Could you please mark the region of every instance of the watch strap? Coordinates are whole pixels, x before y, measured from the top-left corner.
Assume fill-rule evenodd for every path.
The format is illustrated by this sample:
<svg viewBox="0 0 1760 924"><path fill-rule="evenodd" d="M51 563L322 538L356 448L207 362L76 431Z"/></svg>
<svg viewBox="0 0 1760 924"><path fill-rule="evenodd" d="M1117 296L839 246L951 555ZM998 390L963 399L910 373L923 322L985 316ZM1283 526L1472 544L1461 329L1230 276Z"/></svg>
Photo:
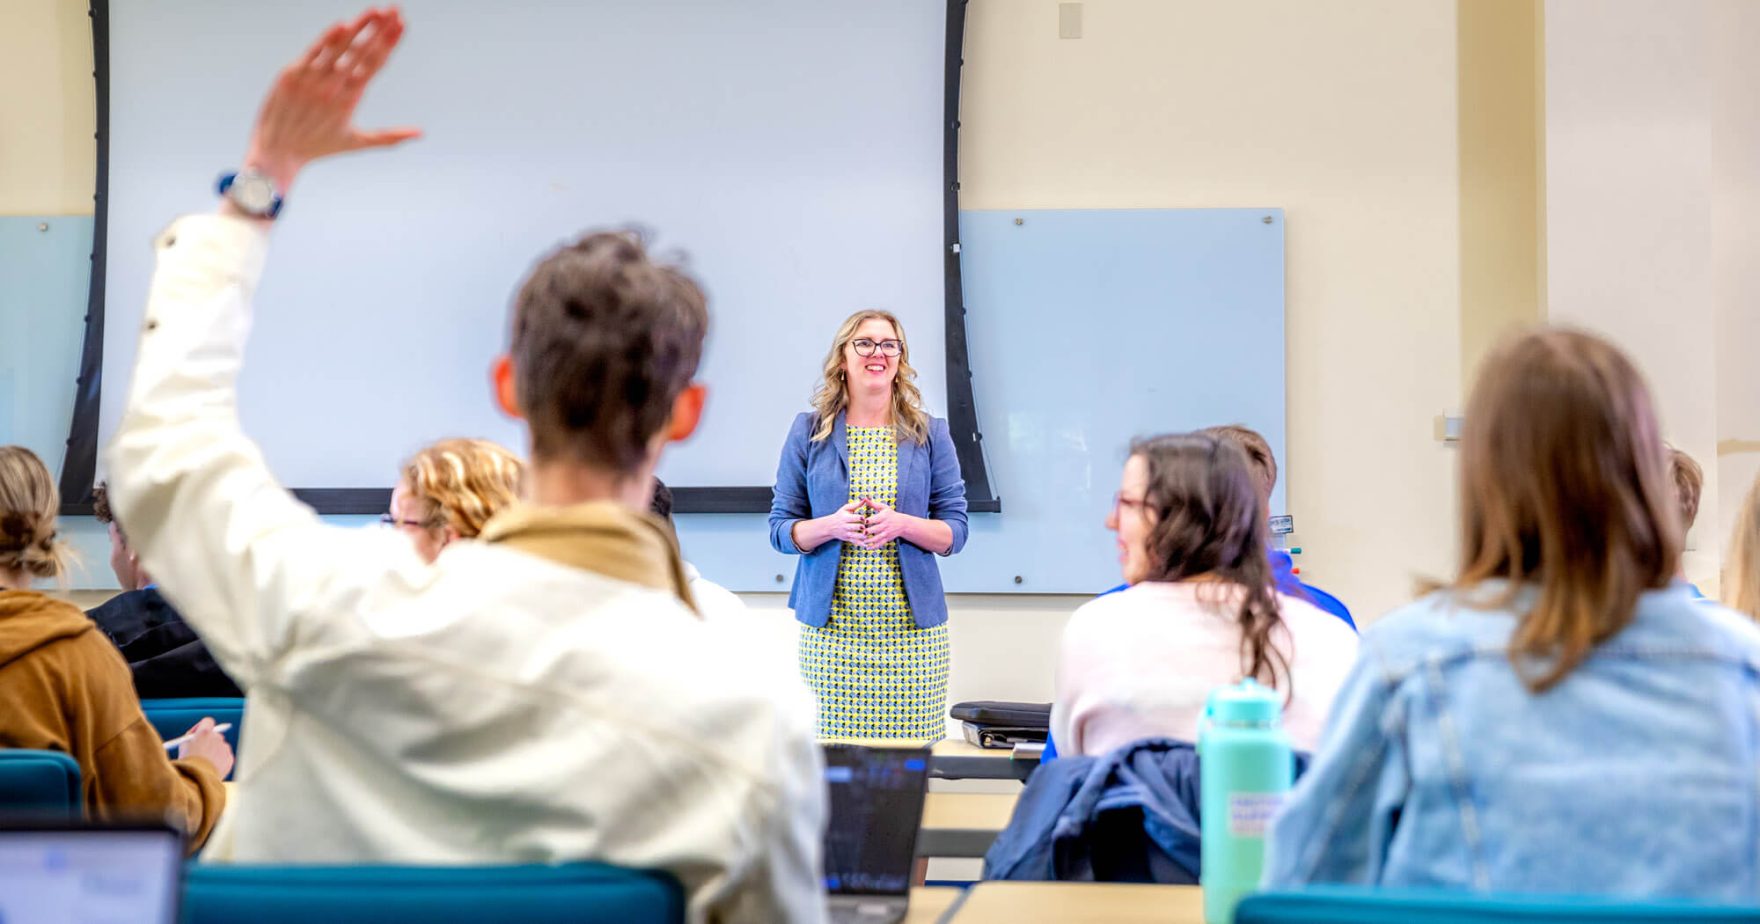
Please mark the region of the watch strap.
<svg viewBox="0 0 1760 924"><path fill-rule="evenodd" d="M284 199L278 192L272 194L271 202L267 209L263 211L251 209L240 203L238 199L228 194L240 175L236 170L221 175L217 184L217 194L227 198L242 210L254 216L272 220L278 216L284 204Z"/></svg>

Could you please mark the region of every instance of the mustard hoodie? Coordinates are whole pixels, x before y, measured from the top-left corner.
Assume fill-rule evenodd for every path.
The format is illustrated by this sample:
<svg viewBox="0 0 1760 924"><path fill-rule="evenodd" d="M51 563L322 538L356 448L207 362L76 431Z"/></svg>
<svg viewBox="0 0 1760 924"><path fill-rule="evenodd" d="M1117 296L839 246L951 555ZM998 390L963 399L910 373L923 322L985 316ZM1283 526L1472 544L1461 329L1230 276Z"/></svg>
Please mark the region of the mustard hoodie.
<svg viewBox="0 0 1760 924"><path fill-rule="evenodd" d="M34 592L0 590L0 747L62 751L80 764L86 815L99 819L166 821L187 832L192 853L203 844L224 806L224 790L216 769L204 759L170 760L160 738L144 716L126 663L92 621L78 608Z"/></svg>

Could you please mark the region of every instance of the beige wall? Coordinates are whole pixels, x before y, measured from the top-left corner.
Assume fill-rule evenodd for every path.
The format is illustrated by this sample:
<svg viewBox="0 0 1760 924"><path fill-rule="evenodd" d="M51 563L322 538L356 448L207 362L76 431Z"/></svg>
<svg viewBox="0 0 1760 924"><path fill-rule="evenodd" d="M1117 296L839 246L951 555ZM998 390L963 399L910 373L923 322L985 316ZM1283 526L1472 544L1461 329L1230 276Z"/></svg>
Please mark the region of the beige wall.
<svg viewBox="0 0 1760 924"><path fill-rule="evenodd" d="M1413 576L1446 570L1452 542L1452 453L1432 439L1433 417L1460 404L1460 157L1457 148L1456 12L1453 0L1398 0L1313 3L1306 0L1090 0L1083 4L1083 38L1060 41L1056 0L972 0L968 14L961 143L962 205L969 208L1129 208L1279 206L1287 210L1288 490L1308 575L1370 619L1409 598Z"/></svg>
<svg viewBox="0 0 1760 924"><path fill-rule="evenodd" d="M95 93L92 72L91 26L85 3L72 0L0 0L0 215L91 215L95 170Z"/></svg>
<svg viewBox="0 0 1760 924"><path fill-rule="evenodd" d="M1760 340L1760 278L1755 258L1760 232L1760 112L1752 105L1760 71L1750 52L1760 34L1760 14L1749 0L1546 0L1546 141L1550 319L1587 326L1611 337L1635 357L1655 391L1666 436L1700 461L1707 472L1699 522L1689 535L1686 574L1709 593L1716 589L1722 546L1738 503L1757 469L1753 441L1760 437L1760 378L1753 373L1752 346Z"/></svg>
<svg viewBox="0 0 1760 924"><path fill-rule="evenodd" d="M1543 320L1545 299L1543 133L1544 108L1543 5L1539 0L1460 0L1458 7L1458 81L1460 148L1462 390L1469 393L1479 363L1489 350L1513 330Z"/></svg>

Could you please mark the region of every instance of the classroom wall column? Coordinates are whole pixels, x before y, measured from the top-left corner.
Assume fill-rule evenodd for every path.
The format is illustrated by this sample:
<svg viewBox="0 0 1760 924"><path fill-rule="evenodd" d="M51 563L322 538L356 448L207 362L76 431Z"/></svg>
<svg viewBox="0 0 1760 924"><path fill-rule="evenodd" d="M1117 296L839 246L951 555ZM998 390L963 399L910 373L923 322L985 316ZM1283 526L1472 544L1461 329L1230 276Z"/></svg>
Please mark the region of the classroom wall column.
<svg viewBox="0 0 1760 924"><path fill-rule="evenodd" d="M1704 506L1701 516L1720 542L1727 542L1738 507L1760 472L1760 365L1755 352L1760 343L1760 95L1760 62L1752 53L1760 38L1760 5L1744 0L1718 0L1713 10L1712 47L1712 224L1712 269L1716 316L1715 326L1717 459L1714 467L1720 488L1716 504Z"/></svg>
<svg viewBox="0 0 1760 924"><path fill-rule="evenodd" d="M1461 239L1461 364L1463 397L1469 393L1481 358L1512 330L1544 319L1544 197L1542 193L1543 18L1541 0L1458 0Z"/></svg>
<svg viewBox="0 0 1760 924"><path fill-rule="evenodd" d="M1636 358L1657 394L1666 437L1699 460L1707 471L1700 518L1688 539L1686 574L1708 593L1714 592L1729 510L1746 483L1733 483L1726 501L1718 458L1719 437L1760 434L1755 414L1760 397L1747 373L1722 366L1752 364L1742 347L1753 343L1756 284L1751 268L1755 120L1752 103L1755 69L1742 55L1760 36L1743 0L1714 0L1685 4L1661 0L1547 0L1545 30L1545 125L1548 307L1551 320L1582 325L1610 336ZM1745 467L1746 457L1728 460L1732 469Z"/></svg>

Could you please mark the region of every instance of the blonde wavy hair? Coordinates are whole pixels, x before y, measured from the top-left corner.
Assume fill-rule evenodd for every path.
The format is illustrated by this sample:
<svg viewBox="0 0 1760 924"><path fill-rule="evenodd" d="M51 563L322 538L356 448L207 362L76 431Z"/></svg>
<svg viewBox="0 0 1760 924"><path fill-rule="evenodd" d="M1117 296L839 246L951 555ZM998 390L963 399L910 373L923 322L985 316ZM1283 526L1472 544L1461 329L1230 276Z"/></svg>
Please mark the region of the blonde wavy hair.
<svg viewBox="0 0 1760 924"><path fill-rule="evenodd" d="M0 446L0 570L20 573L35 578L64 579L69 558L68 546L59 538L57 520L60 494L47 468L36 454L20 445Z"/></svg>
<svg viewBox="0 0 1760 924"><path fill-rule="evenodd" d="M446 439L417 452L403 467L400 480L423 509L422 522L431 529L450 527L460 538L475 538L495 514L518 499L524 489L525 465L512 452L494 442L478 439Z"/></svg>
<svg viewBox="0 0 1760 924"><path fill-rule="evenodd" d="M1727 561L1722 581L1721 594L1723 604L1760 621L1760 479L1757 479L1747 493L1738 514L1727 553Z"/></svg>
<svg viewBox="0 0 1760 924"><path fill-rule="evenodd" d="M897 374L893 382L890 416L896 439L900 443L908 441L921 445L929 441L930 417L923 408L921 394L914 382L916 372L909 362L910 349L904 329L895 315L883 310L869 309L855 312L841 324L823 364L823 376L812 398L812 406L817 422L812 439L820 442L831 436L838 414L846 410L849 403L843 368L846 348L856 337L856 330L867 320L880 319L890 323L901 345Z"/></svg>

